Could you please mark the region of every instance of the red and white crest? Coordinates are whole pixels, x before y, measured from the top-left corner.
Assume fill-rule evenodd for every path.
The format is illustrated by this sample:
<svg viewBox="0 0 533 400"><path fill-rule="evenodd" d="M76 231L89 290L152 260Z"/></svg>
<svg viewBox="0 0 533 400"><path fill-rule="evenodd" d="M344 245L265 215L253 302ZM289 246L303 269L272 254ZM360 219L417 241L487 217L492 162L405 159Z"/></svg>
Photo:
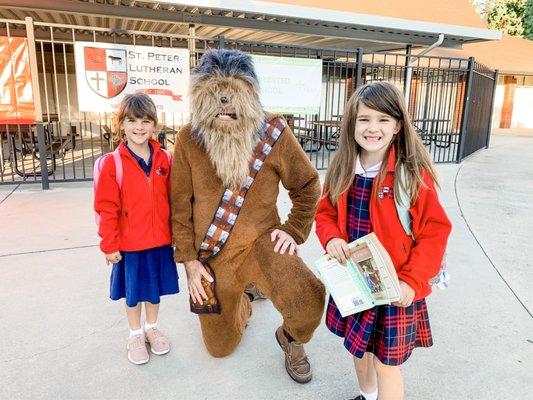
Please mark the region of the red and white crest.
<svg viewBox="0 0 533 400"><path fill-rule="evenodd" d="M122 92L126 86L127 82L127 65L126 50L120 49L116 49L89 47L84 47L85 72L86 80L91 89L99 95L107 99L113 98Z"/></svg>

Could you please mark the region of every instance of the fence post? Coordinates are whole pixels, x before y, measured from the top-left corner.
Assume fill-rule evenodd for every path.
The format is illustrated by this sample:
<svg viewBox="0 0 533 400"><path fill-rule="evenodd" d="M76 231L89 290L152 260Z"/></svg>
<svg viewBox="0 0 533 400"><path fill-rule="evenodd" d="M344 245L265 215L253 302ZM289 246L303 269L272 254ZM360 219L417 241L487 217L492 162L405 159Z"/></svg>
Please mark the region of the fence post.
<svg viewBox="0 0 533 400"><path fill-rule="evenodd" d="M31 77L32 81L33 99L35 114L38 140L39 156L41 171L41 182L43 190L49 190L49 185L46 157L46 150L44 130L42 119L42 111L40 91L39 78L38 74L35 38L33 20L30 16L25 18L26 31L28 42L28 48Z"/></svg>
<svg viewBox="0 0 533 400"><path fill-rule="evenodd" d="M359 48L357 50L356 73L355 90L363 84L362 74L363 54L363 49Z"/></svg>
<svg viewBox="0 0 533 400"><path fill-rule="evenodd" d="M187 40L188 42L189 57L190 67L193 68L196 66L196 38L195 25L193 24L189 24L189 36Z"/></svg>
<svg viewBox="0 0 533 400"><path fill-rule="evenodd" d="M459 145L457 155L456 163L460 163L463 157L464 151L465 142L467 133L469 112L473 79L475 59L474 57L469 57L468 68L468 73L465 93L463 107Z"/></svg>
<svg viewBox="0 0 533 400"><path fill-rule="evenodd" d="M492 95L490 109L490 114L488 128L485 148L488 148L490 143L491 132L492 124L492 120L494 109L495 92L496 92L498 77L499 71L496 69L494 72L494 81L492 91Z"/></svg>
<svg viewBox="0 0 533 400"><path fill-rule="evenodd" d="M224 49L225 45L225 40L223 35L219 36L218 37L218 48L220 49Z"/></svg>
<svg viewBox="0 0 533 400"><path fill-rule="evenodd" d="M406 104L407 105L409 105L411 85L412 75L411 54L411 50L412 46L407 44L406 49L405 67L404 76L404 96Z"/></svg>

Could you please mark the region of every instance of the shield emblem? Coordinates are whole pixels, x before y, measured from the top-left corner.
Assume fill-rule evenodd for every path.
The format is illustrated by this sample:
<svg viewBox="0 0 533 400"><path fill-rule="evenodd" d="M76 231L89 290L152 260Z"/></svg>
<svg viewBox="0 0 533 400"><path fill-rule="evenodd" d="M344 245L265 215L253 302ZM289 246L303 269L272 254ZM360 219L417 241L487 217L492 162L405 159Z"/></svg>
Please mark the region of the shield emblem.
<svg viewBox="0 0 533 400"><path fill-rule="evenodd" d="M107 99L111 99L121 93L127 85L127 65L126 50L122 49L99 48L91 47L84 47L85 73L86 79L89 86L95 93Z"/></svg>

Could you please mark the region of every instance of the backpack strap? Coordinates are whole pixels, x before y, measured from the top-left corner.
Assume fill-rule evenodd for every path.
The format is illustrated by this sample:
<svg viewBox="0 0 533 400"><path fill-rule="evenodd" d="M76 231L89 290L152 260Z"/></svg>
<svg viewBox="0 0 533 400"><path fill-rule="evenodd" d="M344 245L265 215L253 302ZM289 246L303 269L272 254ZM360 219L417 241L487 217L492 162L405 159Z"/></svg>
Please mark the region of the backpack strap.
<svg viewBox="0 0 533 400"><path fill-rule="evenodd" d="M404 187L409 187L409 179L406 173L403 165L400 165L399 172L399 176L395 179L399 179L402 184L397 185L399 188L399 193L395 193L394 199L399 219L406 234L410 236L415 242L415 238L412 231L412 219L409 211L410 205L410 198ZM444 289L448 286L450 278L447 268L446 255L445 255L441 263L439 272L436 276L429 280L430 285L433 287L437 287L440 289Z"/></svg>
<svg viewBox="0 0 533 400"><path fill-rule="evenodd" d="M172 166L173 161L173 157L172 153L168 150L164 148L161 147L161 150L166 154L169 164L169 166Z"/></svg>
<svg viewBox="0 0 533 400"><path fill-rule="evenodd" d="M99 179L103 164L108 157L112 155L115 165L116 174L115 179L117 184L120 190L121 190L123 174L123 170L121 158L117 148L116 149L97 158L94 165L93 172L93 188L95 193L98 185ZM100 215L95 212L95 220L97 225L100 226Z"/></svg>
<svg viewBox="0 0 533 400"><path fill-rule="evenodd" d="M113 157L115 165L116 173L116 181L119 187L120 190L122 186L123 174L123 168L120 154L118 148L112 152L111 153Z"/></svg>
<svg viewBox="0 0 533 400"><path fill-rule="evenodd" d="M104 161L108 154L104 154L96 159L96 160L93 167L93 188L95 192L98 184L100 172Z"/></svg>
<svg viewBox="0 0 533 400"><path fill-rule="evenodd" d="M395 178L400 180L398 185L396 185L399 189L399 193L395 193L394 199L397 212L399 218L403 228L406 234L414 239L414 238L411 226L412 226L412 219L409 210L411 205L410 201L410 197L406 191L405 192L405 187L409 187L408 181L408 177L406 173L403 165L401 165L399 169L399 176Z"/></svg>

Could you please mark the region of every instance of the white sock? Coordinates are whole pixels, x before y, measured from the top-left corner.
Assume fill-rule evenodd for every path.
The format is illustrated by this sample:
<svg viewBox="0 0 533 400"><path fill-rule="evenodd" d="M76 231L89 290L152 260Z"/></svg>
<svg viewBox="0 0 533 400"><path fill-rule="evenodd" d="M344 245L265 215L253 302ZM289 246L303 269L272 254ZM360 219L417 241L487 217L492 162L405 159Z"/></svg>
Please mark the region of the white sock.
<svg viewBox="0 0 533 400"><path fill-rule="evenodd" d="M144 333L142 328L141 328L137 330L134 330L130 329L130 337L131 337L142 334Z"/></svg>
<svg viewBox="0 0 533 400"><path fill-rule="evenodd" d="M157 320L155 323L151 324L150 324L146 322L145 322L144 326L144 330L146 331L150 329L158 327L157 326Z"/></svg>
<svg viewBox="0 0 533 400"><path fill-rule="evenodd" d="M366 400L377 400L377 396L378 394L377 389L375 392L371 393L366 393L361 390L361 394L365 399Z"/></svg>

